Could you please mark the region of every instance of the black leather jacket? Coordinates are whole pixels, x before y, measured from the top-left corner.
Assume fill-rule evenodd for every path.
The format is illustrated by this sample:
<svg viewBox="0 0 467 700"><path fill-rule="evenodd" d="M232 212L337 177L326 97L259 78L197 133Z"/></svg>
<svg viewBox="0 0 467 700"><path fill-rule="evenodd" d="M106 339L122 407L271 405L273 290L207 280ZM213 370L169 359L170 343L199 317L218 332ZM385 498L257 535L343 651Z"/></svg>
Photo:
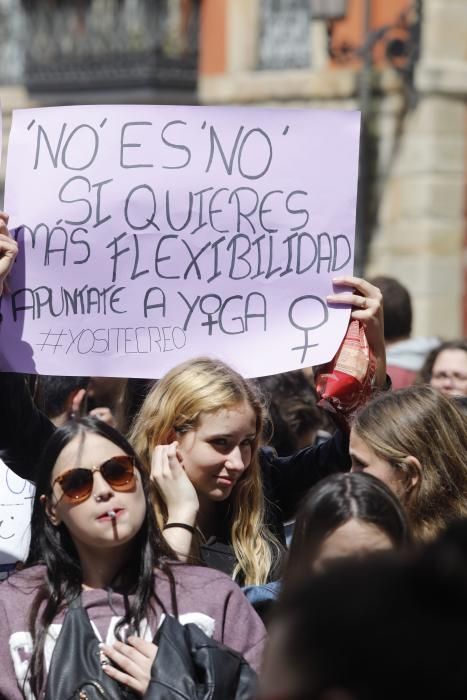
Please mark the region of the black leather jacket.
<svg viewBox="0 0 467 700"><path fill-rule="evenodd" d="M241 655L206 636L201 629L194 624L181 625L174 617L166 617L160 631L155 640L158 645L158 651L152 670L150 686L144 696L144 700L252 700L256 697L256 674Z"/></svg>

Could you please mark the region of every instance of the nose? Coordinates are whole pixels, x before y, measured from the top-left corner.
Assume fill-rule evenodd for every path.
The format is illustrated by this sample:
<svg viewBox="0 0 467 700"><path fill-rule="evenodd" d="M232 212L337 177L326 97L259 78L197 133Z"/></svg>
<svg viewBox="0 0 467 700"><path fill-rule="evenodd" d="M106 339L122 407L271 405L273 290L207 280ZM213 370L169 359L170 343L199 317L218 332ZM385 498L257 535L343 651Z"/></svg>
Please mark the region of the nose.
<svg viewBox="0 0 467 700"><path fill-rule="evenodd" d="M453 390L455 386L453 379L450 375L446 375L442 380L440 383L440 389L443 391L448 392Z"/></svg>
<svg viewBox="0 0 467 700"><path fill-rule="evenodd" d="M93 496L96 501L105 502L109 500L113 497L114 493L110 485L97 470L93 475L94 479L93 486Z"/></svg>
<svg viewBox="0 0 467 700"><path fill-rule="evenodd" d="M230 471L239 473L243 472L246 466L244 462L241 450L237 444L233 449L227 456L225 463L226 468Z"/></svg>

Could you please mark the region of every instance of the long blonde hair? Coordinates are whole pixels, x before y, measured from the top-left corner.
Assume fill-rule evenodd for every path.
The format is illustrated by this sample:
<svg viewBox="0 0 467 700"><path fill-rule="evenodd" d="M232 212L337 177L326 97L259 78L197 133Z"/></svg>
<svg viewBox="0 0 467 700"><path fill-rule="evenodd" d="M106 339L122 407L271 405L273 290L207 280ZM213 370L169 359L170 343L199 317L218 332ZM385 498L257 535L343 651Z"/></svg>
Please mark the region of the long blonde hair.
<svg viewBox="0 0 467 700"><path fill-rule="evenodd" d="M421 465L421 473L415 488L408 492L404 502L412 527L415 539L426 540L437 536L446 526L450 520L467 516L467 425L465 417L457 407L454 402L435 389L428 386L414 386L394 392L382 394L366 405L357 416L352 429L379 457L387 461L410 480L408 457L415 457Z"/></svg>
<svg viewBox="0 0 467 700"><path fill-rule="evenodd" d="M151 457L155 445L169 443L173 430L182 433L197 428L201 414L212 413L247 401L256 415L256 434L252 449L251 462L236 485L229 500L231 511L231 539L237 561L233 577L240 576L245 585L265 583L282 554L281 545L266 525L262 478L258 451L264 423L264 407L260 396L253 385L221 361L201 357L181 364L172 369L156 384L147 396L132 426L130 440L146 468L150 471ZM168 518L165 504L159 492L155 488L154 501L156 516L161 528Z"/></svg>

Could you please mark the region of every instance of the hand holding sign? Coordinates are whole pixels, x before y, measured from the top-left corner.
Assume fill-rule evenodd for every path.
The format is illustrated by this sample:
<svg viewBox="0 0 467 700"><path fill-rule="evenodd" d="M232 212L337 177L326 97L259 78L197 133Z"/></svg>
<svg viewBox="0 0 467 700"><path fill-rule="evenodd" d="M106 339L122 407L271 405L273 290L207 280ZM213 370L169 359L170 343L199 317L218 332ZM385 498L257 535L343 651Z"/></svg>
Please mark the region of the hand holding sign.
<svg viewBox="0 0 467 700"><path fill-rule="evenodd" d="M3 212L0 212L0 296L3 291L3 286L6 278L10 272L18 252L18 246L15 240L11 236L7 227L8 221L8 215Z"/></svg>
<svg viewBox="0 0 467 700"><path fill-rule="evenodd" d="M376 367L375 384L384 388L386 381L386 355L384 337L383 299L380 289L365 280L357 277L350 276L346 277L338 277L333 279L334 285L352 287L357 291L328 295L326 300L331 304L352 304L351 318L363 322L367 339L375 357Z"/></svg>

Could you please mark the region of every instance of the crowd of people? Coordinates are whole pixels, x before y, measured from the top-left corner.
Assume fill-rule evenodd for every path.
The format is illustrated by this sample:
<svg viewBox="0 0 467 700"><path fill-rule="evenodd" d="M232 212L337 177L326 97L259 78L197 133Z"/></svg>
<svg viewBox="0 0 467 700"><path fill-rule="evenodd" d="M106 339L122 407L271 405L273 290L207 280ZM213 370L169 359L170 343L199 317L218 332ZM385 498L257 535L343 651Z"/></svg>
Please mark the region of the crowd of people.
<svg viewBox="0 0 467 700"><path fill-rule="evenodd" d="M410 337L411 325L399 310L387 318L381 292L407 306L407 297L392 291L384 277L372 282L346 276L338 284L348 290L328 297L329 303L351 305L351 317L363 326L374 362L372 388L352 415L330 417L319 408L312 376L302 371L249 381L219 359L198 356L178 365L158 380L103 381L94 377L33 377L0 372L0 457L11 471L35 484L28 554L24 562L9 564L0 591L0 700L164 699L359 700L394 698L460 698L467 692L465 662L467 574L467 345L463 340L426 345L425 356L395 377L405 388L391 390L391 364L386 367L386 350ZM5 293L18 248L7 228L7 216L0 213L0 294Z"/></svg>

